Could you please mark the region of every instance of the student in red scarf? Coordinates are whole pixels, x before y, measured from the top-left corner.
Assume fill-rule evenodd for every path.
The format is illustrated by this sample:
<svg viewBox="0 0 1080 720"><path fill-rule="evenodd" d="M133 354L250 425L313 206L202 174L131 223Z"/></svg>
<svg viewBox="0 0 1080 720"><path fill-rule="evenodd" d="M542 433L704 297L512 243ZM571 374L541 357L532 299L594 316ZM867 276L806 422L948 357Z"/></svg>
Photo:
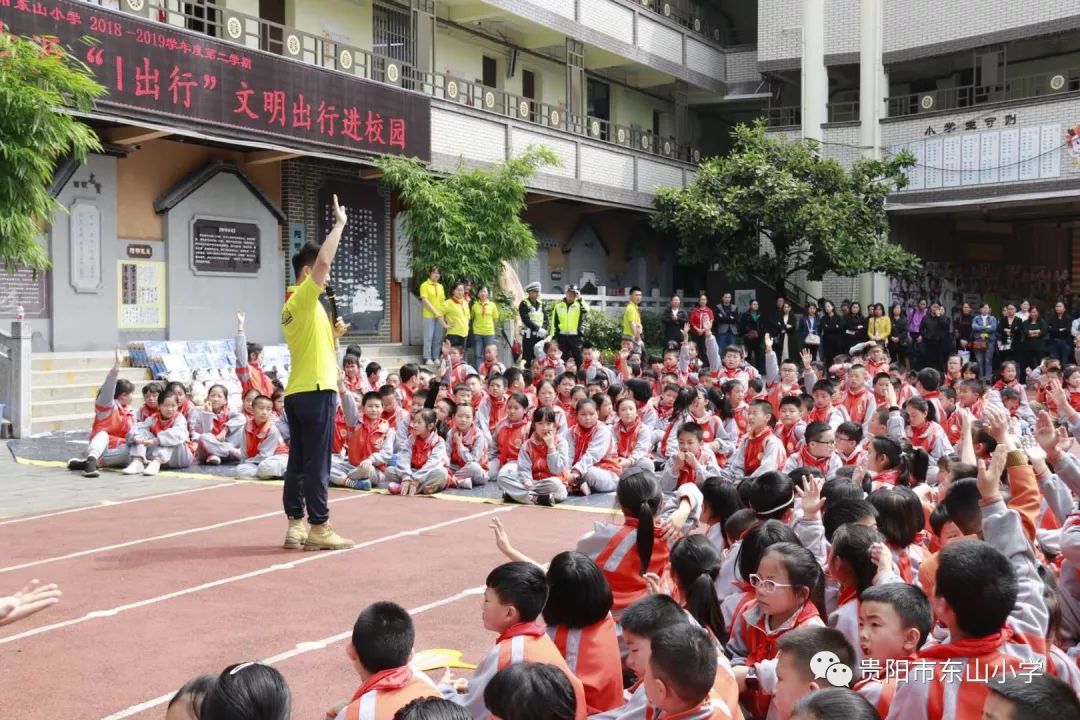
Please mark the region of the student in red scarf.
<svg viewBox="0 0 1080 720"><path fill-rule="evenodd" d="M424 409L414 414L410 426L410 434L397 454L396 465L387 469L386 476L390 484L390 493L403 495L432 494L440 491L446 487L448 476L448 455L445 443L436 430L437 418L434 410Z"/></svg>
<svg viewBox="0 0 1080 720"><path fill-rule="evenodd" d="M347 648L347 654L361 680L361 685L349 702L339 704L326 713L327 718L338 720L359 720L363 716L367 720L392 720L399 709L419 698L440 697L438 689L423 673L414 673L408 664L412 656L415 631L411 617L405 609L394 603L384 601L374 603L361 612L354 625L351 640Z"/></svg>
<svg viewBox="0 0 1080 720"><path fill-rule="evenodd" d="M913 447L922 448L929 456L934 463L943 456L953 453L953 448L943 428L936 422L930 419L929 415L931 408L926 400L921 397L914 397L905 403L904 408L908 415L908 424L905 430L906 437Z"/></svg>
<svg viewBox="0 0 1080 720"><path fill-rule="evenodd" d="M453 424L446 439L449 455L449 465L455 487L466 489L487 484L489 457L487 436L473 423L473 410L471 405L457 405L453 418Z"/></svg>
<svg viewBox="0 0 1080 720"><path fill-rule="evenodd" d="M836 452L835 431L828 425L819 421L814 421L807 425L805 433L805 443L797 453L788 457L781 472L790 473L797 468L804 467L815 469L821 477L826 478L830 477L843 466L843 462Z"/></svg>
<svg viewBox="0 0 1080 720"><path fill-rule="evenodd" d="M915 388L917 395L935 408L933 420L939 423L945 421L946 417L945 409L942 403L940 389L941 375L935 368L924 368L917 373L915 379Z"/></svg>
<svg viewBox="0 0 1080 720"><path fill-rule="evenodd" d="M699 487L710 477L719 476L721 471L714 454L703 442L704 434L703 429L695 423L689 422L680 426L677 436L677 451L668 459L660 478L661 488L669 493L686 484L693 484Z"/></svg>
<svg viewBox="0 0 1080 720"><path fill-rule="evenodd" d="M959 444L963 429L963 413L959 410L967 410L978 420L983 420L985 386L982 381L977 380L960 380L954 386L957 396L957 407L943 426L951 444L955 446Z"/></svg>
<svg viewBox="0 0 1080 720"><path fill-rule="evenodd" d="M807 418L808 422L823 422L834 429L845 421L844 411L833 403L833 397L836 387L830 380L819 380L814 385L812 390L813 406Z"/></svg>
<svg viewBox="0 0 1080 720"><path fill-rule="evenodd" d="M845 377L845 388L842 394L841 402L847 413L848 419L863 428L863 432L868 432L868 425L877 405L874 395L869 386L869 378L866 368L861 365L853 365Z"/></svg>
<svg viewBox="0 0 1080 720"><path fill-rule="evenodd" d="M618 401L617 410L618 420L614 426L617 448L617 461L620 467L620 475L631 467L652 472L654 465L651 455L651 447L653 443L653 432L638 414L637 401L632 397L623 397Z"/></svg>
<svg viewBox="0 0 1080 720"><path fill-rule="evenodd" d="M782 443L786 454L790 456L798 451L804 441L806 423L802 421L802 403L801 398L788 396L781 399L779 409L779 421L773 430Z"/></svg>
<svg viewBox="0 0 1080 720"><path fill-rule="evenodd" d="M378 392L368 392L363 397L363 413L362 417L351 393L342 389L341 396L343 412L349 430L346 459L335 459L332 464L331 484L357 489L366 490L385 480L385 470L394 452L395 433L390 423L382 417L382 400Z"/></svg>
<svg viewBox="0 0 1080 720"><path fill-rule="evenodd" d="M596 402L585 398L576 404L576 422L570 427L568 440L571 456L570 489L584 495L594 492L612 492L616 489L621 468L618 462L617 443L611 428L599 420Z"/></svg>
<svg viewBox="0 0 1080 720"><path fill-rule="evenodd" d="M771 431L774 422L771 403L760 399L751 404L747 414L748 424L747 432L730 461L722 471L722 475L734 481L740 480L745 477L755 477L764 473L778 470L783 466L786 456L781 440Z"/></svg>
<svg viewBox="0 0 1080 720"><path fill-rule="evenodd" d="M243 429L243 441L239 450L240 465L236 467L236 476L241 477L255 477L259 479L269 479L282 478L287 466L289 448L284 442L272 418L273 404L271 398L261 395L255 398L252 403L252 417L247 420Z"/></svg>
<svg viewBox="0 0 1080 720"><path fill-rule="evenodd" d="M527 417L529 402L524 394L516 392L507 396L505 416L494 429L492 440L489 444L489 481L499 481L501 488L504 474L507 480L516 480L517 472L517 462L520 451L529 434L529 421Z"/></svg>
<svg viewBox="0 0 1080 720"><path fill-rule="evenodd" d="M867 468L873 477L872 490L876 490L883 487L907 486L910 482L909 475L909 459L897 441L889 437L877 436L869 441L866 452Z"/></svg>
<svg viewBox="0 0 1080 720"><path fill-rule="evenodd" d="M246 394L251 388L264 395L269 396L274 392L274 385L261 367L262 345L247 342L245 334L245 312L237 311L238 328L234 346L234 350L236 362L236 374L241 383L243 393Z"/></svg>
<svg viewBox="0 0 1080 720"><path fill-rule="evenodd" d="M126 475L156 475L162 467L175 468L187 468L194 462L195 445L190 439L186 418L179 411L178 398L173 391L166 389L159 396L157 413L136 427L127 444L133 461L121 472Z"/></svg>
<svg viewBox="0 0 1080 720"><path fill-rule="evenodd" d="M491 375L487 382L487 391L476 410L476 424L479 430L487 436L490 444L496 428L506 414L507 384L505 378L500 375Z"/></svg>
<svg viewBox="0 0 1080 720"><path fill-rule="evenodd" d="M913 667L918 649L922 647L929 635L933 622L933 618L929 600L919 588L903 583L887 583L868 588L862 592L858 605L859 626L857 647L863 658L881 671L872 674L857 682L854 689L874 706L881 718L886 718L898 685L899 673ZM905 682L911 675L905 673Z"/></svg>

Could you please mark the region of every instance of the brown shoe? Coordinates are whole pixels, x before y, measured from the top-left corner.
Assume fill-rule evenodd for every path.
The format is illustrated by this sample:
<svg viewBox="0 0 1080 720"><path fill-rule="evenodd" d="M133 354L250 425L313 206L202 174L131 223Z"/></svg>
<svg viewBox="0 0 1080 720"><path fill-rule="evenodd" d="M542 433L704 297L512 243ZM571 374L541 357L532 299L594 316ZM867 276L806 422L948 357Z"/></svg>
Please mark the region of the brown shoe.
<svg viewBox="0 0 1080 720"><path fill-rule="evenodd" d="M308 536L309 532L303 519L289 519L288 529L283 546L286 549L301 549Z"/></svg>
<svg viewBox="0 0 1080 720"><path fill-rule="evenodd" d="M353 548L355 543L351 540L342 537L335 532L328 522L322 524L312 525L303 544L303 550L339 550Z"/></svg>

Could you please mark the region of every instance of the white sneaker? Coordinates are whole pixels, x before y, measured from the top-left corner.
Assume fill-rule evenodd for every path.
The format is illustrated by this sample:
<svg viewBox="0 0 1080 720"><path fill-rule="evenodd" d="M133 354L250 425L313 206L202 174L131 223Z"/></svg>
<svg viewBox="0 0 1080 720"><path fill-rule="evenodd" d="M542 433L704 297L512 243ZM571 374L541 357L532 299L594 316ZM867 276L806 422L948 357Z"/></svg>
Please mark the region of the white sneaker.
<svg viewBox="0 0 1080 720"><path fill-rule="evenodd" d="M122 472L123 475L136 475L144 472L145 467L142 461L138 459L131 462Z"/></svg>
<svg viewBox="0 0 1080 720"><path fill-rule="evenodd" d="M160 470L161 466L159 461L155 460L150 462L145 468L142 474L148 476L156 475Z"/></svg>

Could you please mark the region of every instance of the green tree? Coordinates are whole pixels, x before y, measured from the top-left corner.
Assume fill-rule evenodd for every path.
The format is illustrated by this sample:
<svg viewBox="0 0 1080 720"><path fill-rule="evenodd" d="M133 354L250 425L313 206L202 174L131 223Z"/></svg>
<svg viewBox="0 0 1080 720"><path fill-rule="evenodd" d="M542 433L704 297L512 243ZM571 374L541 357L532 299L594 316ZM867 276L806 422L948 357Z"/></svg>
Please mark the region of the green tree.
<svg viewBox="0 0 1080 720"><path fill-rule="evenodd" d="M432 266L439 266L448 280L468 279L497 289L503 261L510 262L535 255L537 248L534 236L520 215L526 206L525 182L541 167L558 164L558 157L546 146L529 146L523 153L489 170L458 168L446 177L435 175L418 160L385 156L374 161L383 173L383 181L397 192L407 211L403 229L411 238L412 246L411 268L415 277L425 277Z"/></svg>
<svg viewBox="0 0 1080 720"><path fill-rule="evenodd" d="M0 32L0 262L12 271L20 265L44 270L49 264L48 256L36 239L61 206L47 190L56 162L69 154L82 163L88 152L101 148L96 134L67 111L90 111L95 99L105 93L105 88L95 81L89 68L72 54L54 45L46 53L39 43Z"/></svg>
<svg viewBox="0 0 1080 720"><path fill-rule="evenodd" d="M804 271L810 280L820 280L827 270L846 277L874 271L901 277L917 273L920 260L889 240L885 201L887 194L908 184L903 171L915 163L913 154L905 152L886 160L858 159L848 171L835 160L821 157L815 142L795 142L767 136L762 122L752 126L738 125L731 134L735 144L728 155L711 158L701 165L695 181L684 189L663 188L657 193L653 227L681 238L680 256L685 262L713 264L730 277L758 276L773 284L782 295L789 276ZM772 246L772 252L762 252L764 239Z"/></svg>

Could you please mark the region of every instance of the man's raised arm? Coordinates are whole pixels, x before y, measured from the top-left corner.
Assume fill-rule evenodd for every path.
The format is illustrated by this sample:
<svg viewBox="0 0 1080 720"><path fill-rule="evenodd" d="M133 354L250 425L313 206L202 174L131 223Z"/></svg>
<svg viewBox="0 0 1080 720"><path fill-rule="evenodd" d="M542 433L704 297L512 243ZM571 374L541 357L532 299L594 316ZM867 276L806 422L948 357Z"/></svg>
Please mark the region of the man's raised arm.
<svg viewBox="0 0 1080 720"><path fill-rule="evenodd" d="M332 264L336 256L341 236L347 222L347 216L343 208L339 205L337 195L333 195L334 211L336 221L334 226L322 244L315 263L312 269L312 279L320 287L325 287L328 281Z"/></svg>

